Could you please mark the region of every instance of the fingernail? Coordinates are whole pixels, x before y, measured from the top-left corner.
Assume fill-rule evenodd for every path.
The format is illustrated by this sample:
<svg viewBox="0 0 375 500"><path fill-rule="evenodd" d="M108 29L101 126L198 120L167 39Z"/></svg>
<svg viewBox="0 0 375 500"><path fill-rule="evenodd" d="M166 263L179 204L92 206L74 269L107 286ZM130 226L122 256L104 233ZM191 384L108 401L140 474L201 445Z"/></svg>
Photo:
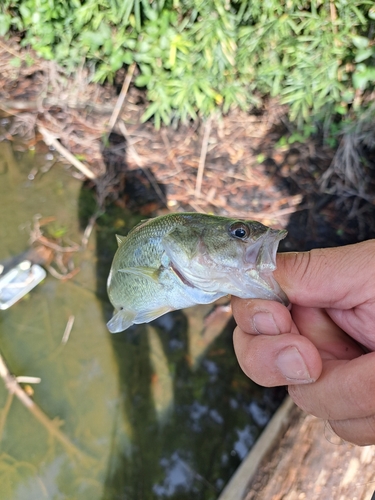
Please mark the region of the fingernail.
<svg viewBox="0 0 375 500"><path fill-rule="evenodd" d="M276 364L279 369L284 376L288 379L294 382L305 383L310 383L314 381L311 377L308 370L306 365L302 357L297 348L293 347L287 347L280 352L276 360Z"/></svg>
<svg viewBox="0 0 375 500"><path fill-rule="evenodd" d="M279 334L280 331L273 318L272 314L267 312L257 312L253 317L253 325L256 331L261 334Z"/></svg>

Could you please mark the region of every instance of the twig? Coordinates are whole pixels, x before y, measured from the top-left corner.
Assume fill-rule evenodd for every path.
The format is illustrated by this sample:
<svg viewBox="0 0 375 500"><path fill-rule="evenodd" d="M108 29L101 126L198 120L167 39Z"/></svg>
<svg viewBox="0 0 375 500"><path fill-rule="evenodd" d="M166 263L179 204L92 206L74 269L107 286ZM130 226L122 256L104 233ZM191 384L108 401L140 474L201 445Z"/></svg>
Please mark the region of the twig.
<svg viewBox="0 0 375 500"><path fill-rule="evenodd" d="M80 246L78 245L66 247L62 246L61 246L50 241L45 237L44 236L40 236L33 241L37 241L41 244L57 252L68 253L76 252L80 250Z"/></svg>
<svg viewBox="0 0 375 500"><path fill-rule="evenodd" d="M138 154L133 144L133 142L130 136L124 123L123 121L119 122L118 126L121 132L126 140L128 148L131 152L138 165L138 166L142 168L144 161Z"/></svg>
<svg viewBox="0 0 375 500"><path fill-rule="evenodd" d="M331 0L330 3L330 14L333 30L334 33L337 33L337 27L335 24L335 23L337 19L337 14L336 7L333 1Z"/></svg>
<svg viewBox="0 0 375 500"><path fill-rule="evenodd" d="M18 383L35 384L37 384L41 382L41 378L39 377L21 376L17 376L16 379Z"/></svg>
<svg viewBox="0 0 375 500"><path fill-rule="evenodd" d="M194 201L190 200L189 202L188 200L189 207L190 205L193 209L194 210L199 213L207 213L207 211Z"/></svg>
<svg viewBox="0 0 375 500"><path fill-rule="evenodd" d="M75 316L74 315L70 315L72 316L69 316L65 329L61 342L61 344L65 345L69 339L72 328L75 320Z"/></svg>
<svg viewBox="0 0 375 500"><path fill-rule="evenodd" d="M212 121L212 117L209 117L205 124L202 145L197 174L195 192L195 196L198 197L200 196L202 183L206 157L208 148L208 143L211 130Z"/></svg>
<svg viewBox="0 0 375 500"><path fill-rule="evenodd" d="M86 248L93 229L97 219L101 212L98 211L93 215L90 218L88 224L85 229L81 242L81 249L85 249Z"/></svg>
<svg viewBox="0 0 375 500"><path fill-rule="evenodd" d="M8 395L5 405L1 412L0 421L0 442L1 442L5 425L6 420L12 403L15 395L9 392Z"/></svg>
<svg viewBox="0 0 375 500"><path fill-rule="evenodd" d="M0 376L3 380L7 389L10 394L14 394L33 415L48 431L52 435L60 442L67 451L81 460L89 461L89 462L94 463L94 459L77 448L58 427L58 423L50 419L34 402L26 393L19 384L16 377L11 374L1 354L0 355Z"/></svg>
<svg viewBox="0 0 375 500"><path fill-rule="evenodd" d="M5 51L9 53L15 57L25 61L26 58L22 55L21 54L14 51L2 42L0 40L0 47L4 49Z"/></svg>
<svg viewBox="0 0 375 500"><path fill-rule="evenodd" d="M114 108L108 124L107 133L109 134L112 130L117 120L122 107L126 96L135 70L136 64L134 61L130 66L123 84L121 91Z"/></svg>
<svg viewBox="0 0 375 500"><path fill-rule="evenodd" d="M41 226L56 219L52 217L42 219L42 223L38 222L42 217L39 214L33 217L34 222L34 226L30 233L30 238L29 243L31 244L37 242L44 246L53 250L56 252L71 253L79 251L81 248L78 244L74 244L74 246L62 246L52 242L42 234Z"/></svg>
<svg viewBox="0 0 375 500"><path fill-rule="evenodd" d="M79 268L76 268L71 271L71 272L64 274L62 274L55 270L52 266L48 265L45 265L45 267L50 274L57 279L62 280L66 280L70 279L76 275L80 270Z"/></svg>
<svg viewBox="0 0 375 500"><path fill-rule="evenodd" d="M37 124L39 130L42 135L44 140L46 144L52 146L66 159L76 168L87 177L90 179L95 179L96 175L63 146L50 132L41 125Z"/></svg>
<svg viewBox="0 0 375 500"><path fill-rule="evenodd" d="M7 100L0 99L0 108L8 113L16 115L17 112L28 111L37 111L44 108L44 109L63 104L62 103L61 98L47 97L43 98L41 97L32 101L19 99ZM63 100L65 108L75 110L85 110L89 109L99 115L110 115L114 107L103 103L99 105L92 101L83 101L73 102L65 97Z"/></svg>
<svg viewBox="0 0 375 500"><path fill-rule="evenodd" d="M164 144L168 152L168 156L171 160L172 163L175 168L176 172L170 175L175 175L179 173L181 169L177 162L176 162L174 153L172 151L171 145L166 131L163 129L161 132L161 136Z"/></svg>

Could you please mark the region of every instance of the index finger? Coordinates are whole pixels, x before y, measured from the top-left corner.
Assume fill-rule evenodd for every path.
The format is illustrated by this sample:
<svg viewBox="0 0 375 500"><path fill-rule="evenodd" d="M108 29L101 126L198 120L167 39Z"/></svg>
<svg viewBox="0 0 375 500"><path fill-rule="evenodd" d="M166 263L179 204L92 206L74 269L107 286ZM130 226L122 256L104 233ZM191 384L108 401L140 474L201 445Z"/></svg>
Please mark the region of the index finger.
<svg viewBox="0 0 375 500"><path fill-rule="evenodd" d="M349 309L374 298L374 290L373 285L375 278L375 239L360 243L336 248L316 249L306 252L283 253L277 254L277 267L274 276L287 295L291 302L299 305L311 307Z"/></svg>

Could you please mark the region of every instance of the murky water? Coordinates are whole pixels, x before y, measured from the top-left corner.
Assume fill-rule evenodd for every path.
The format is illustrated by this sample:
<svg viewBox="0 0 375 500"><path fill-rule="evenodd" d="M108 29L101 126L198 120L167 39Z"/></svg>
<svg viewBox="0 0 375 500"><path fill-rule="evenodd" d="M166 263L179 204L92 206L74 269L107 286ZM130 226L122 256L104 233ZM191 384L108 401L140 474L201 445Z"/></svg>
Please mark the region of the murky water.
<svg viewBox="0 0 375 500"><path fill-rule="evenodd" d="M24 299L6 311L0 311L0 351L12 373L42 378L40 384L33 386L33 399L50 419L49 425L58 425L66 441L57 439L16 397L11 397L0 379L0 479L2 500L76 499L81 500L215 499L250 448L280 401L280 392L262 389L251 383L241 372L233 352L231 334L233 327L227 308L220 308L204 322L209 306L172 313L147 326L143 325L116 335L109 334L105 325L112 312L106 296L105 281L116 244L114 233L124 234L141 219L114 206L99 218L86 250L75 253L74 261L80 272L65 282L50 275ZM63 228L64 238L80 243L86 220L95 208L92 194L61 165L56 163L48 170L52 161L46 153L14 152L10 144L3 141L0 145L0 261L26 251L34 215L55 216L55 229ZM75 319L68 343L61 343L66 324L72 314Z"/></svg>

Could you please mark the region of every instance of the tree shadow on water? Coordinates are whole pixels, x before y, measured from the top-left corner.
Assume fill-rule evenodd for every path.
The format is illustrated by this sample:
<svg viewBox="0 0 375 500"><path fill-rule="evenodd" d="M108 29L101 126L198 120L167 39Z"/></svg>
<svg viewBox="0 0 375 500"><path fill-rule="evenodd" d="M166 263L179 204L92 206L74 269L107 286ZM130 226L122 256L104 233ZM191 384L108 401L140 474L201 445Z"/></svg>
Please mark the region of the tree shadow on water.
<svg viewBox="0 0 375 500"><path fill-rule="evenodd" d="M111 455L105 478L103 500L147 500L167 498L178 500L212 500L216 498L258 436L285 394L282 389L266 390L250 382L239 367L233 351L232 340L233 320L226 320L215 339L209 342L206 353L195 365L191 358L189 325L204 330L204 316L200 318L200 327L184 311L174 311L146 325L135 325L124 332L113 335L108 333L118 369L119 381L119 398L116 404L113 432L111 438ZM125 161L125 144L120 136L112 136L102 155L107 167L105 176L96 183L86 182L81 191L79 212L82 228L99 211L96 227L97 269L97 294L101 300L106 321L110 319L113 309L108 300L106 292L106 281L117 245L115 234L125 234L141 220L162 208L167 194L165 186L156 185L150 169L146 174L144 169L128 170Z"/></svg>
<svg viewBox="0 0 375 500"><path fill-rule="evenodd" d="M103 147L102 157L106 167L105 175L94 181L86 181L81 190L79 202L79 215L81 227L85 228L92 217L96 217L96 245L97 259L96 266L97 288L96 292L101 301L105 321L109 321L114 309L107 298L106 283L113 257L117 248L116 234L124 235L144 218L165 207L161 195L166 198L166 187L156 182L151 171L146 168L129 170L125 160L126 156L126 143L123 137L112 133ZM147 477L139 475L145 472L141 462L148 460L143 454L146 448L144 440L151 439L151 435L155 433L153 409L149 387L143 381L150 380L151 376L148 354L147 338L142 325L128 329L127 334L108 335L112 346L119 372L119 388L120 398L117 404L111 447L111 458L108 467L104 498L135 498L134 492L139 491L139 498L146 498L141 492L150 488ZM137 421L142 422L143 433L137 432Z"/></svg>

